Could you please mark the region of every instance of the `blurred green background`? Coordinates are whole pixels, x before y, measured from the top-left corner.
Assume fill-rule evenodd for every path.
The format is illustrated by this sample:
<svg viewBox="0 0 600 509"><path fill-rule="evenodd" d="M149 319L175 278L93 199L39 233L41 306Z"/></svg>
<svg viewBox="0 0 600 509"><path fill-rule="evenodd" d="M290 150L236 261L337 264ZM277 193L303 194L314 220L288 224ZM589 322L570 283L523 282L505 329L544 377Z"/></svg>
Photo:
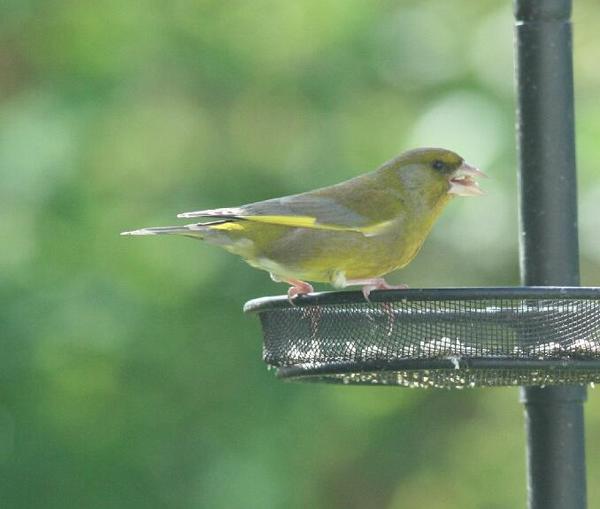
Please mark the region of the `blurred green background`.
<svg viewBox="0 0 600 509"><path fill-rule="evenodd" d="M261 336L257 318L240 312L245 300L286 290L235 257L184 238L119 238L120 230L174 223L176 212L245 203L334 183L371 169L405 149L439 144L456 150L490 174L484 199L455 199L437 225L419 257L391 280L417 286L518 285L518 272L511 2L472 0L381 1L351 0L248 1L6 0L0 6L0 466L0 505L4 508L186 508L245 509L462 508L495 509L525 506L523 415L516 388L454 391L288 384L277 381L261 362ZM600 286L600 129L599 2L589 0L574 1L582 284ZM600 406L593 390L586 409L589 479L600 476ZM590 507L600 507L600 485L589 482Z"/></svg>

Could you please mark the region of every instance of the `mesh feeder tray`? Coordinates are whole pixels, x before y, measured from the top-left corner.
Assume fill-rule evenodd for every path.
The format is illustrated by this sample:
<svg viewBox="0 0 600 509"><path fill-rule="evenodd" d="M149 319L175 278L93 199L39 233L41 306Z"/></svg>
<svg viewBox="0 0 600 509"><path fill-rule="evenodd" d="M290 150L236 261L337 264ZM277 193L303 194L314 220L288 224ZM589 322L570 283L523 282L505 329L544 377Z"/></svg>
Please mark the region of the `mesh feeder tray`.
<svg viewBox="0 0 600 509"><path fill-rule="evenodd" d="M425 387L460 388L481 386L587 384L600 381L600 288L566 287L524 287L520 288L472 288L387 290L372 292L368 303L359 292L329 292L300 297L292 306L284 296L260 298L247 302L243 310L259 314L264 334L264 360L270 367L276 367L279 378L351 384L374 384Z"/></svg>

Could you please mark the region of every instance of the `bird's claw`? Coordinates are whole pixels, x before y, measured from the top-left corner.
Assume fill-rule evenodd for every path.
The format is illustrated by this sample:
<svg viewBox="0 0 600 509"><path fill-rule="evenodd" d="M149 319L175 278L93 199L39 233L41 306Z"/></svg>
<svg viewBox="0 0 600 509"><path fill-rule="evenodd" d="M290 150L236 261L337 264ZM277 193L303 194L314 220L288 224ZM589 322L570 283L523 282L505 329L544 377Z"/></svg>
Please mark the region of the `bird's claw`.
<svg viewBox="0 0 600 509"><path fill-rule="evenodd" d="M308 283L302 281L296 280L287 280L286 282L292 285L288 290L287 294L290 304L295 305L294 301L298 296L303 295L314 292L314 288Z"/></svg>
<svg viewBox="0 0 600 509"><path fill-rule="evenodd" d="M384 278L379 278L367 283L363 286L361 291L366 301L370 303L370 294L373 290L396 289L406 289L409 287L405 284L395 285L391 285L386 282Z"/></svg>

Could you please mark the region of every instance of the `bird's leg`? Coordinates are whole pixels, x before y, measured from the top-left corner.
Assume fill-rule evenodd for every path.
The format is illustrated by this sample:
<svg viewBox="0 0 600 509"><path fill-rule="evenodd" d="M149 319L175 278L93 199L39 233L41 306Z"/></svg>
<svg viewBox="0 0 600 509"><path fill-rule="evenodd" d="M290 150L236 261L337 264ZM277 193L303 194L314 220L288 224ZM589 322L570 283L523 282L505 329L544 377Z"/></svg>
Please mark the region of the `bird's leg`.
<svg viewBox="0 0 600 509"><path fill-rule="evenodd" d="M310 337L311 341L316 341L318 337L319 325L321 317L322 311L320 306L304 306L300 308L301 314L303 319L308 319L309 323L310 331Z"/></svg>
<svg viewBox="0 0 600 509"><path fill-rule="evenodd" d="M288 290L288 300L292 305L294 300L298 295L303 295L314 291L314 288L309 283L294 279L286 279L282 281L292 285Z"/></svg>
<svg viewBox="0 0 600 509"><path fill-rule="evenodd" d="M272 280L276 282L285 282L292 285L288 290L288 299L291 305L295 307L294 300L298 295L314 292L313 286L308 283L299 280L291 279L282 279L278 276L272 273L270 273ZM311 340L316 340L321 312L319 307L307 307L301 309L303 319L304 318L308 318L310 322Z"/></svg>
<svg viewBox="0 0 600 509"><path fill-rule="evenodd" d="M391 285L386 282L384 278L371 278L369 279L365 279L347 280L344 282L344 286L363 285L362 290L363 295L366 301L370 302L369 296L371 291L375 290L386 289L405 289L409 287L405 284L395 285Z"/></svg>
<svg viewBox="0 0 600 509"><path fill-rule="evenodd" d="M372 279L354 280L349 280L345 281L345 286L356 285L363 285L362 292L366 301L370 303L370 299L369 298L371 291L382 289L405 289L409 287L405 284L397 285L391 285L386 282L384 278L370 278ZM380 303L383 313L387 318L386 332L387 336L391 336L394 330L395 318L393 304L389 302Z"/></svg>

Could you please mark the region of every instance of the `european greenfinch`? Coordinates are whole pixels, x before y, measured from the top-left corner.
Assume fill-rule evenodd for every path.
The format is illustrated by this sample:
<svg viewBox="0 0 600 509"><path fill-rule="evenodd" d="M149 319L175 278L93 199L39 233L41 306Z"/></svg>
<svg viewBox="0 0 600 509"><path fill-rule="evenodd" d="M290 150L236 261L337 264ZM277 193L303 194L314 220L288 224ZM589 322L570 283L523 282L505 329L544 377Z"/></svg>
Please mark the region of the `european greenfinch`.
<svg viewBox="0 0 600 509"><path fill-rule="evenodd" d="M288 297L290 301L299 295L313 292L313 287L306 281L331 283L336 289L361 284L365 299L373 289L399 288L388 284L382 276L405 266L414 258L444 207L453 196L472 196L483 194L474 177L486 176L480 170L466 163L461 156L449 150L437 148L420 148L405 152L373 171L338 184L299 194L233 207L182 213L180 218L211 218L204 222L178 226L146 228L123 233L123 235L150 235L173 234L205 240L241 257L252 266L269 272L273 281L289 283Z"/></svg>

